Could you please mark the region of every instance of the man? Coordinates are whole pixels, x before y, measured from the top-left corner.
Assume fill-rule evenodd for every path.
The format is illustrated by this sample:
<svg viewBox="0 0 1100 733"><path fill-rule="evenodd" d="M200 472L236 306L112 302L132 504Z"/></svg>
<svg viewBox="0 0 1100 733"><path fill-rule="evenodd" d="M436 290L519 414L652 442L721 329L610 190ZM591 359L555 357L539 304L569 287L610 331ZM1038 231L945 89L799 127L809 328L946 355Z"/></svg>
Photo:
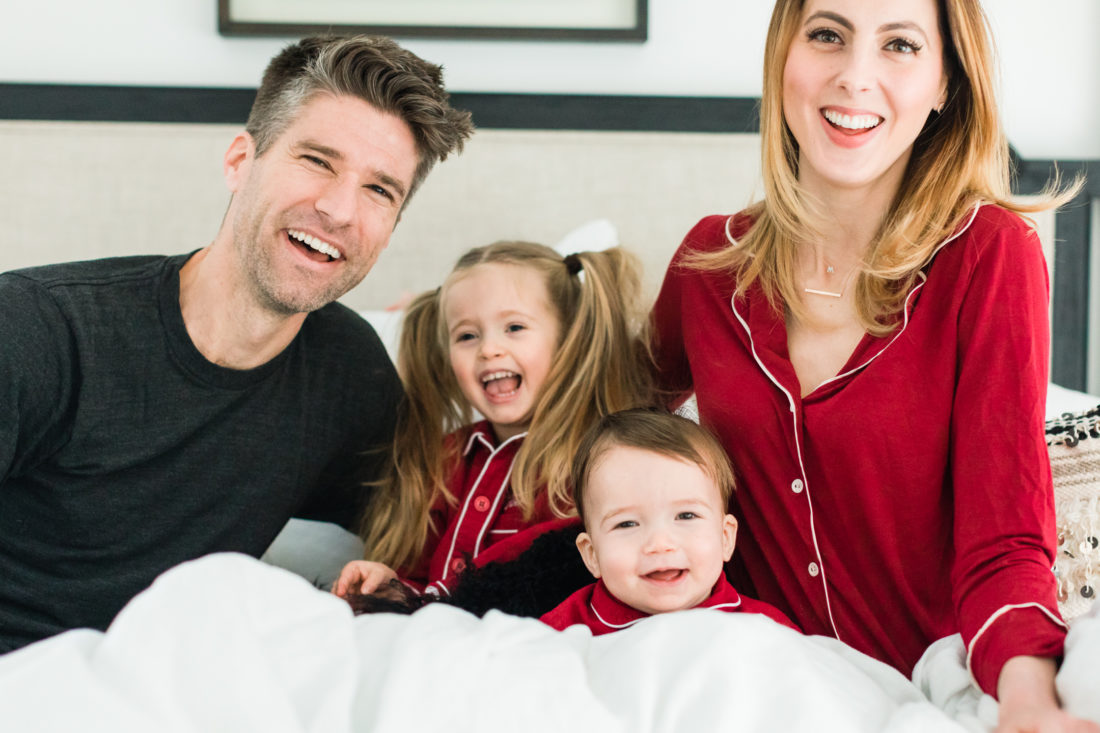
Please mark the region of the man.
<svg viewBox="0 0 1100 733"><path fill-rule="evenodd" d="M123 258L34 268L0 275L0 634L0 653L73 627L105 628L120 608L165 568L212 551L240 551L259 557L291 516L330 520L353 528L363 507L364 488L392 434L401 385L377 336L365 322L335 300L361 281L385 246L404 206L436 161L460 149L472 130L468 114L450 108L439 67L426 63L386 38L307 38L276 55L266 72L245 128L229 145L223 168L232 200L213 244L188 256Z"/></svg>

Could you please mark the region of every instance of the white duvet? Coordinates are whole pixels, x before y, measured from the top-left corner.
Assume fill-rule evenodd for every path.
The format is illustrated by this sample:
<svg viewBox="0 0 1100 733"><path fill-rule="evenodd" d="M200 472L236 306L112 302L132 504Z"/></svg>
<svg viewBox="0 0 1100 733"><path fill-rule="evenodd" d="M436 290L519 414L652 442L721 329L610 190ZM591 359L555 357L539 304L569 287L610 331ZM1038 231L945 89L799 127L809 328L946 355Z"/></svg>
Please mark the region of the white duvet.
<svg viewBox="0 0 1100 733"><path fill-rule="evenodd" d="M918 670L936 706L899 673L828 638L801 636L760 616L699 610L654 617L621 632L594 638L582 627L556 633L535 620L491 613L482 619L443 605L429 607L410 617L387 615L353 617L345 604L293 574L243 556L224 554L200 559L168 571L124 609L107 632L72 631L0 658L0 729L7 731L213 732L472 731L597 731L601 733L659 731L954 731L987 729L996 704L969 689L955 642L944 642ZM1091 617L1074 626L1082 664L1100 659L1100 621ZM1100 718L1096 689L1077 686L1066 699Z"/></svg>

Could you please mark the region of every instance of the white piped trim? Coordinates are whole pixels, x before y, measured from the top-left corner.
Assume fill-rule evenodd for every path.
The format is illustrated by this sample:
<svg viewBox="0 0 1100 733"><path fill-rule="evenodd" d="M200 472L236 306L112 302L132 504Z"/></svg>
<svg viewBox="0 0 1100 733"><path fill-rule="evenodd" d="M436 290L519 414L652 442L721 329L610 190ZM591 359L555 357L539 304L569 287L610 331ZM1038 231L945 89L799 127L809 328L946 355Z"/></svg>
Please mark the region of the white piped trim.
<svg viewBox="0 0 1100 733"><path fill-rule="evenodd" d="M809 510L811 537L820 572L820 578L826 602L826 608L833 633L836 638L843 641L840 636L832 613L829 593L826 581L826 571L816 533L813 507L810 496L810 483L806 474L802 455L797 412L793 396L766 367L756 351L752 331L736 307L736 296L732 296L730 301L731 309L748 336L753 357L758 366L787 398L792 419L793 432L806 503Z"/></svg>
<svg viewBox="0 0 1100 733"><path fill-rule="evenodd" d="M486 514L486 519L477 537L473 552L474 558L479 554L485 535L497 514L502 498L507 491L509 486L511 473L514 466L514 457L501 483L497 489L493 502L489 510Z"/></svg>
<svg viewBox="0 0 1100 733"><path fill-rule="evenodd" d="M470 436L463 454L470 452L474 439L480 439L491 451L473 486L467 494L453 534L451 543L446 556L440 581L446 580L450 571L450 566L455 550L460 528L465 518L474 496L481 481L497 453L512 442L521 439L526 436L526 432L510 437L494 449L481 431L477 431ZM486 518L476 544L474 555L476 557L478 547L486 529L494 517L494 511L486 512ZM510 466L502 486L507 486L510 478L511 470ZM501 492L498 488L498 493L493 505L494 510L499 502Z"/></svg>
<svg viewBox="0 0 1100 733"><path fill-rule="evenodd" d="M980 688L972 670L972 657L974 649L978 640L991 626L997 620L1010 611L1031 608L1038 608L1056 624L1068 630L1068 625L1047 608L1036 601L1018 604L1010 604L1001 607L988 618L971 640L967 647L966 667L971 680L975 686Z"/></svg>
<svg viewBox="0 0 1100 733"><path fill-rule="evenodd" d="M637 618L622 624L614 624L609 622L600 615L593 602L590 600L589 607L593 613L601 623L610 628L619 629L626 628L635 624L656 614L651 614ZM740 597L737 602L717 604L713 606L698 606L691 609L680 609L683 610L721 610L727 608L738 608L741 604Z"/></svg>
<svg viewBox="0 0 1100 733"><path fill-rule="evenodd" d="M923 288L927 281L927 276L922 272L917 272L922 281L912 289L906 297L903 309L903 321L902 326L890 341L866 361L845 372L823 381L815 387L813 391L833 382L845 378L869 365L880 356L904 333L908 326L910 305L911 300L916 293ZM965 225L952 235L939 244L933 252L929 262L947 244L960 236L971 226L982 204L978 204L973 210Z"/></svg>
<svg viewBox="0 0 1100 733"><path fill-rule="evenodd" d="M611 623L603 618L596 609L594 604L590 601L589 606L593 613L600 622L609 628L620 629L629 627L648 617L649 616L644 616L634 619L623 624L617 624Z"/></svg>
<svg viewBox="0 0 1100 733"><path fill-rule="evenodd" d="M724 228L726 237L728 242L733 246L740 246L736 239L732 235L730 229L730 225L735 215L731 215L726 219Z"/></svg>
<svg viewBox="0 0 1100 733"><path fill-rule="evenodd" d="M740 598L736 602L728 603L717 604L713 606L701 607L703 611L704 610L720 610L726 608L737 608L741 606L742 602Z"/></svg>

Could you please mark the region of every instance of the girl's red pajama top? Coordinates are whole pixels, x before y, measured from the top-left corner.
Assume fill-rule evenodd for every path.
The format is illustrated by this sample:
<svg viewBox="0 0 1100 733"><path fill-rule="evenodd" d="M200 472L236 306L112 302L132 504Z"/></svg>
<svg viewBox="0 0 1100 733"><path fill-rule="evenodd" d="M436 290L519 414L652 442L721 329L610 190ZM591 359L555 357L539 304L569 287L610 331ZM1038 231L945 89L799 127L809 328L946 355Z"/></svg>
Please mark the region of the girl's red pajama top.
<svg viewBox="0 0 1100 733"><path fill-rule="evenodd" d="M1053 490L1043 430L1049 344L1047 271L1037 237L1021 218L993 205L979 206L959 230L942 244L910 293L896 329L885 337L864 336L839 374L803 397L788 355L784 312L774 309L757 286L734 301L735 283L729 273L705 272L683 266L685 253L721 249L746 232L752 222L743 215L705 217L686 237L670 267L652 315L661 385L682 395L695 391L701 422L714 431L730 455L739 479L733 509L740 521L737 553L758 598L779 608L810 634L832 635L908 674L931 641L961 631L971 672L984 691L993 692L1002 664L1014 655L1060 656L1066 630L1055 605Z"/></svg>
<svg viewBox="0 0 1100 733"><path fill-rule="evenodd" d="M432 527L428 542L416 567L401 577L411 586L429 593L448 595L456 578L471 560L478 557L489 547L499 545L491 555L496 560L508 560L520 554L538 533L523 531L554 519L542 494L537 502L533 518L525 521L522 511L513 501L510 483L513 464L526 433L515 436L498 445L489 422L483 421L449 436L448 440L463 439L465 443L448 482L448 488L459 502L453 506L440 498L431 509ZM513 548L508 552L501 552L501 548Z"/></svg>

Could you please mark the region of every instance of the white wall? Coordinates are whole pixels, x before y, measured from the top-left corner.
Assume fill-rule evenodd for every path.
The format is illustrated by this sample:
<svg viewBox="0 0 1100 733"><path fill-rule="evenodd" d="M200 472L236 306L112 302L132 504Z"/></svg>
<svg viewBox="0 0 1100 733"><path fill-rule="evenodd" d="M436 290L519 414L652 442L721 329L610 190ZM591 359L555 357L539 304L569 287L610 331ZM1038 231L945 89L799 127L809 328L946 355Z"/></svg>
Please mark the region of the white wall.
<svg viewBox="0 0 1100 733"><path fill-rule="evenodd" d="M771 5L765 0L650 0L650 40L644 44L526 43L406 40L405 44L422 56L445 65L450 89L458 91L738 96L759 96L763 40ZM0 31L0 81L199 86L256 86L265 62L287 39L222 38L216 32L216 0L5 0ZM1100 158L1100 42L1100 2L1093 0L986 0L1002 54L1003 102L1008 137L1026 158Z"/></svg>

